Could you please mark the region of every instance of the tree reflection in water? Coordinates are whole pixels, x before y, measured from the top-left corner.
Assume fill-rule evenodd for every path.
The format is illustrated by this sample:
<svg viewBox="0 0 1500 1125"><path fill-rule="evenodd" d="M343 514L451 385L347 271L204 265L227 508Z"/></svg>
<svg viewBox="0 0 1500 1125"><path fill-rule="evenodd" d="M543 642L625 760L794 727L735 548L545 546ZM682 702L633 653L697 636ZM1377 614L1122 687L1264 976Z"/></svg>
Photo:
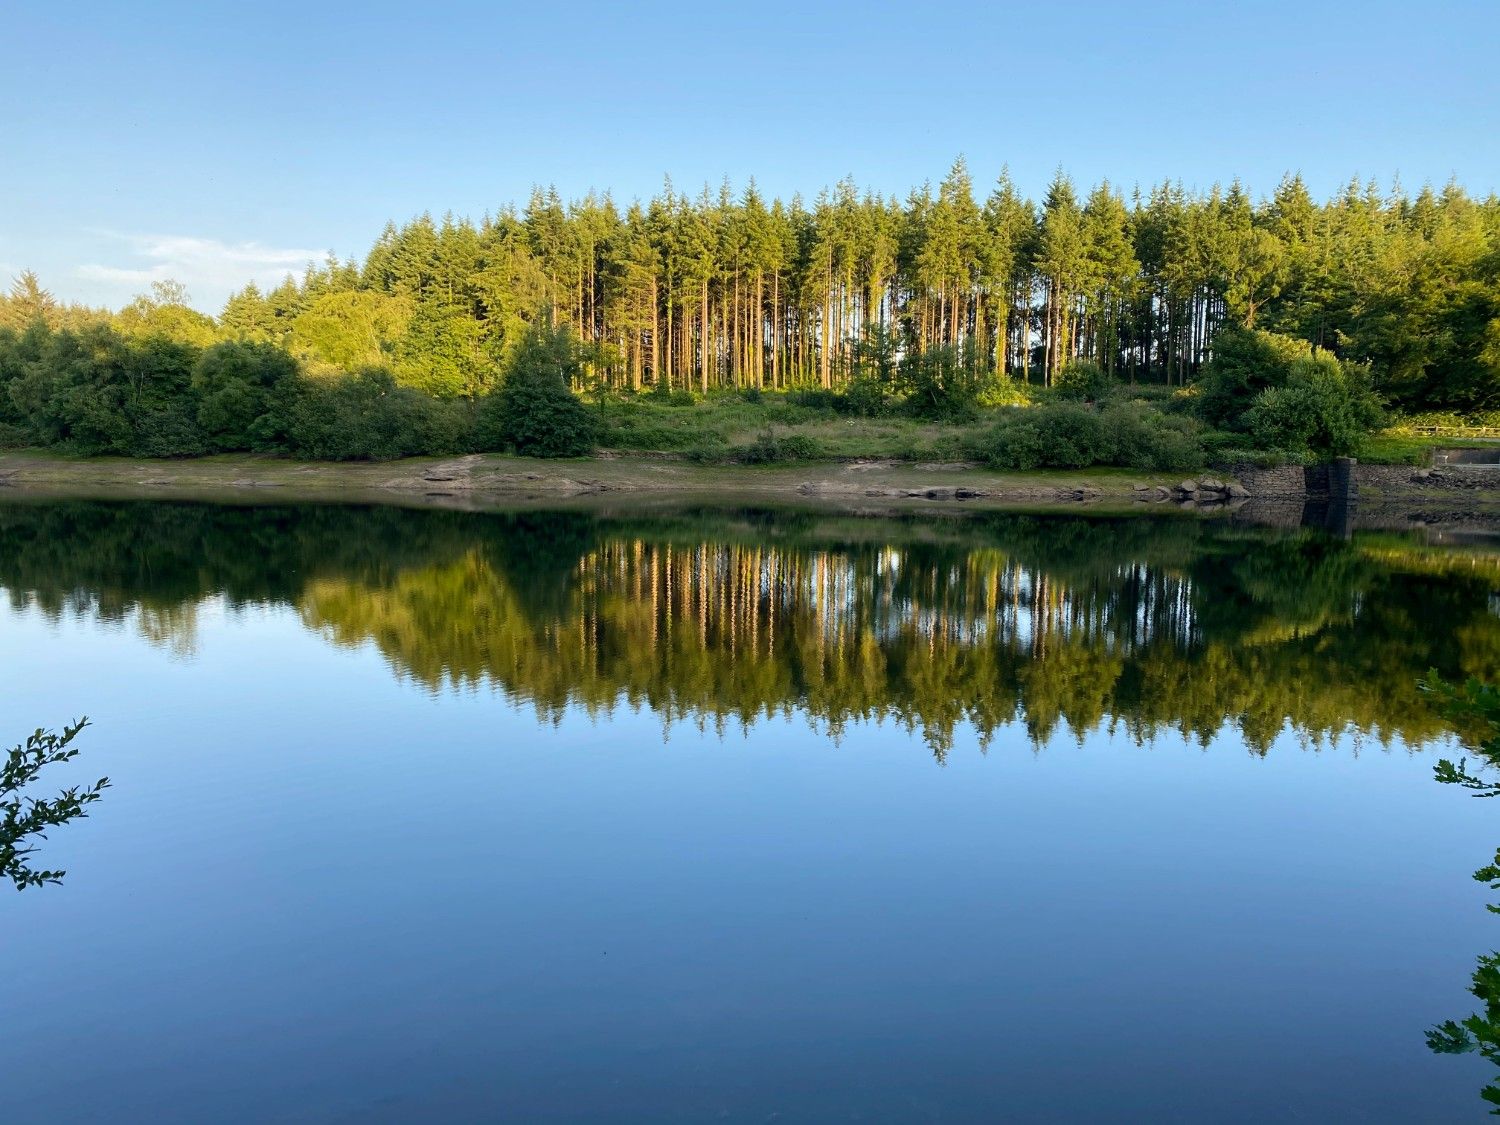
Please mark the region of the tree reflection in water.
<svg viewBox="0 0 1500 1125"><path fill-rule="evenodd" d="M155 642L190 651L195 607L205 599L288 606L337 645L375 644L395 672L432 690L483 684L552 717L570 705L601 713L623 703L720 727L801 710L835 737L853 720L891 719L919 731L940 761L966 722L984 742L1015 721L1038 743L1064 727L1078 735L1105 724L1143 741L1168 730L1204 743L1230 723L1260 753L1289 725L1315 744L1347 732L1419 744L1447 729L1413 681L1428 667L1455 678L1500 666L1500 623L1489 604L1500 568L1493 557L1449 554L1394 536L1336 540L1315 532L1273 532L1199 520L986 514L941 518L868 519L801 512L696 511L646 517L572 512L490 514L351 507L235 507L147 502L0 506L0 584L46 611L131 619Z"/></svg>
<svg viewBox="0 0 1500 1125"><path fill-rule="evenodd" d="M491 514L352 507L69 502L0 505L0 581L13 603L60 615L131 622L150 642L190 654L201 604L284 606L336 645L375 645L395 673L435 691L483 685L553 718L570 705L603 714L623 703L719 727L800 711L835 737L851 722L889 718L919 732L940 762L965 724L985 743L1013 723L1038 743L1065 729L1079 736L1102 725L1145 741L1164 731L1205 744L1229 725L1258 754L1290 727L1312 746L1346 734L1417 745L1459 729L1490 765L1500 765L1493 689L1444 687L1500 668L1500 618L1494 610L1500 563L1494 555L1434 549L1409 536L1278 532L1200 520L989 514L875 519L800 512L692 511L647 516L569 511ZM1481 957L1471 986L1484 1011L1429 1030L1434 1051L1477 1051L1500 1064L1500 952ZM1467 761L1439 763L1438 779L1488 795L1500 787ZM1500 856L1476 876L1500 891ZM73 794L79 806L98 798L98 788ZM1500 1107L1500 1081L1484 1097Z"/></svg>

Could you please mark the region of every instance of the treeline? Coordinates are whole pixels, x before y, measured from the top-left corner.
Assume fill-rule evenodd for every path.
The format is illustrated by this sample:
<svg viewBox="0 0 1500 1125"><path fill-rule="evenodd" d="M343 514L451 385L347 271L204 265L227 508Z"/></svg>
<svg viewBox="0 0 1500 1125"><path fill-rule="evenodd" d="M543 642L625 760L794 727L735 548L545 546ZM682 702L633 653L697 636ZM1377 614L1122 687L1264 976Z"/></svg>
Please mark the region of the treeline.
<svg viewBox="0 0 1500 1125"><path fill-rule="evenodd" d="M251 285L231 298L217 320L194 313L171 286L117 314L116 328L205 347L224 339L267 343L286 350L312 375L380 368L395 384L443 398L477 398L492 390L528 324L540 319L570 327L589 350L577 383L622 389L841 388L857 377L872 340L907 357L945 348L971 373L1050 387L1073 361L1085 360L1123 381L1185 385L1199 376L1225 326L1261 329L1303 341L1368 369L1378 392L1399 407L1478 409L1500 405L1500 199L1473 200L1456 186L1411 194L1352 183L1332 200L1316 201L1298 176L1286 178L1269 199L1253 200L1238 184L1197 194L1170 183L1126 196L1105 182L1082 193L1060 172L1040 202L1024 197L1006 175L981 194L961 160L935 188L927 184L898 201L843 182L813 201L766 199L756 188L686 196L668 185L652 200L621 208L605 194L565 203L553 192L536 191L522 212L507 208L476 223L450 216L388 226L362 262L329 260L265 293ZM28 277L0 307L0 322L22 332L38 316L56 327L77 326L89 313L60 308Z"/></svg>
<svg viewBox="0 0 1500 1125"><path fill-rule="evenodd" d="M265 452L318 460L387 460L405 456L505 450L548 456L580 455L593 449L596 421L567 387L577 375L579 348L567 330L535 323L509 360L506 379L481 399L440 398L399 383L389 369L377 366L313 376L287 351L269 341L225 340L204 347L160 334L132 335L100 322L55 329L36 319L21 335L0 328L0 446L48 446L88 455L188 457L227 452Z"/></svg>
<svg viewBox="0 0 1500 1125"><path fill-rule="evenodd" d="M480 397L433 396L401 383L387 366L313 374L285 349L265 341L225 340L202 347L157 333L131 334L99 322L54 329L38 317L22 334L0 328L0 446L45 446L87 455L187 457L229 452L275 453L316 460L385 460L408 456L502 451L547 457L587 455L602 441L618 448L682 451L696 459L746 463L823 457L819 443L801 432L774 434L773 423L829 424L840 415L888 417L896 414L972 424L956 436L952 453L1009 469L1118 466L1167 471L1196 469L1210 458L1231 459L1266 452L1277 458L1308 459L1355 453L1384 416L1366 368L1292 338L1236 327L1219 334L1215 356L1189 394L1128 386L1089 361L1069 361L1053 388L1026 391L1001 376L977 377L950 346L904 355L881 329L857 351L854 377L841 391L816 387L792 391L765 405L756 386L735 394L764 428L753 443L732 445L725 434L686 448L675 439L691 431L642 422L648 396L657 418L697 404L692 393L662 391L605 409L606 392L588 406L571 389L586 380L592 352L568 328L539 318L527 324L498 377ZM1025 405L1032 409L991 411L987 431L973 428L989 407Z"/></svg>

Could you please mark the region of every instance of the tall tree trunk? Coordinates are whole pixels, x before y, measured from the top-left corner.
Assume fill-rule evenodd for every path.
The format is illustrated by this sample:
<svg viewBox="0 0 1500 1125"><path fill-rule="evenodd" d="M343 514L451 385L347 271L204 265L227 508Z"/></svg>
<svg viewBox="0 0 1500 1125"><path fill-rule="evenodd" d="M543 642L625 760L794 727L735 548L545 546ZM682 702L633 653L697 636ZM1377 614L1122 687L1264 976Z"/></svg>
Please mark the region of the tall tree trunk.
<svg viewBox="0 0 1500 1125"><path fill-rule="evenodd" d="M781 353L782 349L781 334L781 317L779 301L779 269L772 274L771 342L772 346L772 386L779 389L781 385Z"/></svg>
<svg viewBox="0 0 1500 1125"><path fill-rule="evenodd" d="M654 384L661 385L662 379L662 373L660 359L660 350L661 340L659 320L660 310L658 284L654 276L651 283L651 305L652 309L651 320L651 334L652 338L651 353L651 366Z"/></svg>
<svg viewBox="0 0 1500 1125"><path fill-rule="evenodd" d="M708 281L706 277L701 281L700 302L700 322L699 359L700 391L707 394L709 383L709 344L711 328Z"/></svg>

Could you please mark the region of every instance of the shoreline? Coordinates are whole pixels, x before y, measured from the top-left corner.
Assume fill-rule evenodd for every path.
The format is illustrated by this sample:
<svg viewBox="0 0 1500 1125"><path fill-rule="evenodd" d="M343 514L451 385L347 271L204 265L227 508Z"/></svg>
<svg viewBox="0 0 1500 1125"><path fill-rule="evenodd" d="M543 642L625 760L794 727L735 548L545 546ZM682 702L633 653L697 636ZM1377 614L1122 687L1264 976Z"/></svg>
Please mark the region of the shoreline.
<svg viewBox="0 0 1500 1125"><path fill-rule="evenodd" d="M910 500L928 504L1047 504L1133 501L1141 489L1173 489L1183 475L1112 469L996 472L962 462L916 463L881 460L792 463L772 466L706 465L656 456L606 454L587 459L547 460L488 454L378 462L301 462L267 456L236 454L185 460L63 457L44 453L14 452L0 455L0 490L27 493L79 487L167 495L188 490L326 498L380 496L418 498L570 499L624 494L638 497L718 496L730 501L774 497Z"/></svg>
<svg viewBox="0 0 1500 1125"><path fill-rule="evenodd" d="M905 511L1016 508L1147 514L1230 514L1254 523L1296 524L1314 498L1285 491L1263 492L1248 472L1249 497L1187 496L1178 489L1185 476L1123 469L996 471L962 462L920 463L891 461L805 462L771 466L705 465L657 456L605 454L586 459L545 460L486 454L378 462L302 462L262 455L232 454L185 460L68 457L22 450L0 454L0 496L35 498L153 499L243 503L374 503L471 509L587 505L623 500L638 508L706 504L780 503L855 511ZM1495 470L1494 485L1457 491L1425 476L1380 468L1377 487L1362 486L1356 507L1360 524L1500 528L1500 470Z"/></svg>

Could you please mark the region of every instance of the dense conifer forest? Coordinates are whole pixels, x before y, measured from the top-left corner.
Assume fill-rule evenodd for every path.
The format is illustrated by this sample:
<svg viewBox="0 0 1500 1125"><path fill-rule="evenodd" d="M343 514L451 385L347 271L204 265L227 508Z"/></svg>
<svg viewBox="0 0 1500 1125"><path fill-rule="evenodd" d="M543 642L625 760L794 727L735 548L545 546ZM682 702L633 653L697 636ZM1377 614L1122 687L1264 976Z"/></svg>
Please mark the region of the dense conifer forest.
<svg viewBox="0 0 1500 1125"><path fill-rule="evenodd" d="M1287 176L1268 199L1255 199L1238 184L1196 193L1170 183L1127 193L1106 182L1081 191L1060 171L1041 200L1027 199L1004 173L984 191L960 159L942 180L895 199L843 182L811 199L766 199L755 186L682 194L669 183L652 200L624 205L597 193L567 203L551 190L477 221L426 215L385 229L362 261L329 259L265 293L252 284L230 298L216 319L191 309L181 287L167 282L116 313L59 304L30 272L0 302L0 434L6 442L138 455L186 455L241 448L338 459L492 447L567 454L630 441L590 412L649 393L680 406L723 392L777 395L804 409L964 422L1004 406L1041 403L1052 411L1022 445L1082 429L1085 462L1126 462L1117 432L1142 423L1171 443L1278 448L1297 455L1350 452L1386 412L1481 412L1500 407L1500 198L1473 199L1456 185L1414 192L1352 182L1332 199L1316 200L1298 176ZM1136 411L1094 432L1109 403ZM548 424L517 427L516 412L541 410ZM1056 414L1055 397L1079 403L1069 417ZM1049 462L1001 451L996 462ZM510 404L491 401L511 381Z"/></svg>

